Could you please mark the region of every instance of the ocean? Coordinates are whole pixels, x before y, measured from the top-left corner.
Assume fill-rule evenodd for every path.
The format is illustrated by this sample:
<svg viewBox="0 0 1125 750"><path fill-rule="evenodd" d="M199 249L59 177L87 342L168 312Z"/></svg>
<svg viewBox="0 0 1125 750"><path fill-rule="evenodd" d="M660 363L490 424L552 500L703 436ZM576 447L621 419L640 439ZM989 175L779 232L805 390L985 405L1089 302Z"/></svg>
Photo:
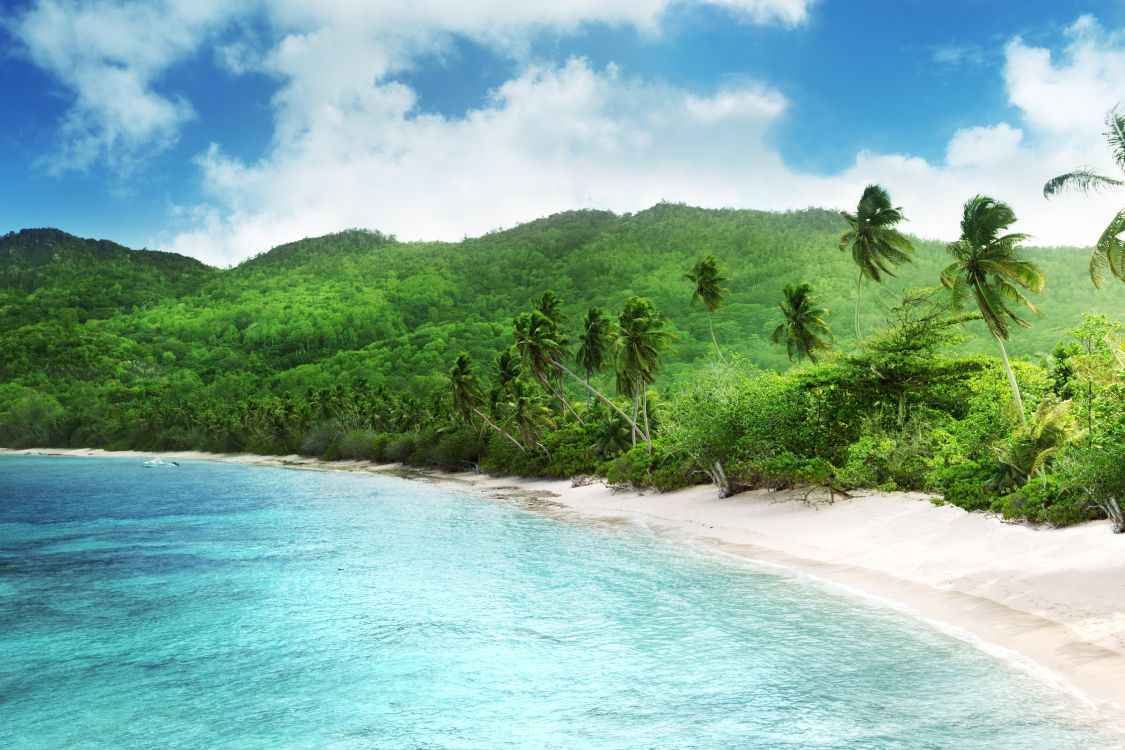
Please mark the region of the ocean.
<svg viewBox="0 0 1125 750"><path fill-rule="evenodd" d="M625 524L572 524L420 482L375 475L200 462L147 470L140 460L0 455L0 748L126 748L701 749L818 750L1116 748L1087 707L1009 665L900 613L737 560L677 544Z"/></svg>

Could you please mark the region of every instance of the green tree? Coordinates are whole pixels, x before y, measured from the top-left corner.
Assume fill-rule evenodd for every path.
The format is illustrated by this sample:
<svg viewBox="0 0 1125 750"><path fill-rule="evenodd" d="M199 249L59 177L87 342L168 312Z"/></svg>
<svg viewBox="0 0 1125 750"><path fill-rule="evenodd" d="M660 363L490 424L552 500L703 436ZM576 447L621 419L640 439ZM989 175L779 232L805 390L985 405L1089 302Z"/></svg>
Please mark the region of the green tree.
<svg viewBox="0 0 1125 750"><path fill-rule="evenodd" d="M830 350L830 342L832 335L826 320L827 312L817 306L811 285L806 282L798 285L787 284L783 291L783 298L779 304L783 317L783 322L776 327L772 335L772 340L776 345L784 341L790 361L808 358L812 363L817 363L817 352Z"/></svg>
<svg viewBox="0 0 1125 750"><path fill-rule="evenodd" d="M450 392L454 414L460 421L467 422L480 405L482 393L480 381L471 371L471 357L465 352L461 351L449 373L450 385Z"/></svg>
<svg viewBox="0 0 1125 750"><path fill-rule="evenodd" d="M1121 209L1111 220L1100 236L1091 255L1089 266L1090 278L1096 286L1100 286L1106 269L1125 283L1125 244L1120 237L1125 230L1125 209ZM1087 194L1101 189L1121 187L1125 181L1109 177L1084 167L1051 179L1044 185L1043 194L1048 198L1065 189L1076 189ZM1116 106L1107 113L1105 135L1116 167L1125 174L1125 117Z"/></svg>
<svg viewBox="0 0 1125 750"><path fill-rule="evenodd" d="M713 326L712 313L725 304L725 296L730 290L721 286L726 279L719 274L717 261L713 254L708 256L696 263L692 270L684 274L684 278L690 281L695 285L691 299L691 309L695 308L697 302L702 302L706 310L710 333L717 353L721 361L726 361L718 345Z"/></svg>
<svg viewBox="0 0 1125 750"><path fill-rule="evenodd" d="M612 322L598 307L590 307L583 321L583 328L576 355L576 361L585 372L585 386L587 394L587 406L589 406L591 395L590 379L593 373L602 371L608 363L613 340L612 329Z"/></svg>
<svg viewBox="0 0 1125 750"><path fill-rule="evenodd" d="M890 267L913 261L910 253L915 249L908 238L895 229L895 225L905 219L900 208L893 207L888 193L882 186L871 184L865 188L854 214L847 212L840 212L849 225L849 230L840 237L839 246L842 251L850 251L854 262L859 270L856 285L855 328L857 342L861 339L860 316L860 300L864 277L881 284L883 274L894 276Z"/></svg>
<svg viewBox="0 0 1125 750"><path fill-rule="evenodd" d="M519 354L528 373L545 389L556 397L565 410L573 414L579 423L584 422L567 400L558 384L558 374L561 370L561 360L565 352L565 339L556 322L539 308L520 314L514 320L513 332L516 350Z"/></svg>
<svg viewBox="0 0 1125 750"><path fill-rule="evenodd" d="M650 453L652 448L646 385L655 382L655 375L661 364L662 354L670 348L673 335L664 329L665 323L657 313L650 299L633 296L626 301L619 317L619 330L616 345L616 370L622 381L629 383L635 406L635 415L638 411L644 420L643 435ZM635 416L633 426L637 429Z"/></svg>
<svg viewBox="0 0 1125 750"><path fill-rule="evenodd" d="M1036 293L1042 290L1045 280L1036 263L1018 258L1016 246L1028 237L1020 233L1004 233L1017 219L1009 205L989 197L978 195L965 202L961 224L961 238L946 247L954 259L941 273L942 284L950 291L953 310L962 311L967 297L971 295L987 328L999 347L1015 401L1021 426L1027 424L1023 401L1004 343L1010 336L1010 321L1025 328L1030 325L1013 310L1012 305L1021 305L1037 313L1035 306L1019 289L1026 289Z"/></svg>
<svg viewBox="0 0 1125 750"><path fill-rule="evenodd" d="M1032 475L1038 473L1046 490L1047 484L1045 466L1061 449L1081 436L1070 413L1070 401L1057 401L1045 398L1039 405L1028 423L1017 429L1010 438L993 449L997 459L1023 482L1029 481Z"/></svg>

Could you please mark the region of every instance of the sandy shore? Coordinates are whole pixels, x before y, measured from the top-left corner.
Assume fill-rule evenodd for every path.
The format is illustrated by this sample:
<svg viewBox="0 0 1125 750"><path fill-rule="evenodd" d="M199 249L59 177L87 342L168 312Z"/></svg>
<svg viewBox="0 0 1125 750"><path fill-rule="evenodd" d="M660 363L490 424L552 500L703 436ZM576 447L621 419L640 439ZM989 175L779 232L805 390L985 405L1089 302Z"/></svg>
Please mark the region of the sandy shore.
<svg viewBox="0 0 1125 750"><path fill-rule="evenodd" d="M946 506L936 507L926 495L906 493L877 493L831 503L805 503L800 492L751 492L720 500L712 487L703 486L672 493L616 492L600 484L572 488L571 482L488 477L476 474L425 474L425 478L475 495L510 498L538 498L538 502L520 504L565 520L638 523L660 535L793 571L902 610L1014 662L1092 705L1109 721L1125 732L1125 538L1112 534L1107 521L1063 529L1033 528ZM160 454L177 458L337 470L390 471L397 467L350 461L327 462L303 457L185 452ZM59 450L38 449L36 453L144 458L154 454L77 449Z"/></svg>

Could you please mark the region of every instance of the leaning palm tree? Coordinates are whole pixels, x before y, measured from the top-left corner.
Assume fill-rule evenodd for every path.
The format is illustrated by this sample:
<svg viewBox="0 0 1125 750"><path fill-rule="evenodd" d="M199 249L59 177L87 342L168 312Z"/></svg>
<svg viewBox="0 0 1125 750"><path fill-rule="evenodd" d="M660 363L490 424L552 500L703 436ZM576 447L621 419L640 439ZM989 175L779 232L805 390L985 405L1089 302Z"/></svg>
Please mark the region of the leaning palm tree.
<svg viewBox="0 0 1125 750"><path fill-rule="evenodd" d="M531 311L519 314L514 321L513 331L516 350L519 354L528 373L545 389L556 397L565 411L569 411L579 423L584 422L567 400L558 383L558 376L561 371L560 363L565 351L565 340L555 321L537 307Z"/></svg>
<svg viewBox="0 0 1125 750"><path fill-rule="evenodd" d="M684 274L684 278L694 283L695 287L691 299L691 308L695 308L697 302L703 302L706 311L711 337L717 353L721 361L726 362L718 345L713 326L712 313L725 304L725 295L730 291L720 285L727 279L720 277L716 257L709 255L695 264L692 270Z"/></svg>
<svg viewBox="0 0 1125 750"><path fill-rule="evenodd" d="M854 214L847 212L840 212L849 225L849 230L840 237L839 246L842 251L850 250L853 259L859 270L856 286L855 329L857 342L861 339L860 318L860 299L864 277L881 284L883 274L894 276L890 268L912 260L913 243L893 227L905 219L900 208L893 207L888 193L882 186L871 184L865 188Z"/></svg>
<svg viewBox="0 0 1125 750"><path fill-rule="evenodd" d="M989 331L998 345L1013 394L1021 425L1027 424L1022 398L1004 343L1010 336L1010 322L1026 328L1030 325L1011 308L1015 304L1023 305L1033 312L1039 313L1033 303L1022 293L1021 288L1037 293L1043 289L1045 278L1034 262L1020 259L1016 253L1018 244L1029 237L1019 232L1003 234L1017 219L1009 205L979 194L965 203L961 225L961 238L946 247L954 259L941 273L942 284L950 291L954 310L960 312L967 297L971 295Z"/></svg>
<svg viewBox="0 0 1125 750"><path fill-rule="evenodd" d="M810 283L804 282L798 285L788 284L784 287L782 300L779 304L783 317L783 322L776 327L772 334L772 341L776 344L785 342L789 359L794 362L806 357L813 363L817 363L817 351L830 351L832 334L826 320L828 312L818 307Z"/></svg>
<svg viewBox="0 0 1125 750"><path fill-rule="evenodd" d="M482 387L480 381L472 372L471 356L461 351L448 375L450 382L450 396L454 415L460 422L471 423L473 413L480 417L486 425L513 443L522 451L526 452L524 446L510 434L498 425L480 408L482 401Z"/></svg>
<svg viewBox="0 0 1125 750"><path fill-rule="evenodd" d="M651 300L634 296L627 300L619 317L619 332L616 344L616 369L621 381L631 383L635 406L635 414L638 410L644 421L643 436L651 453L652 445L649 423L646 385L655 382L655 374L661 364L661 354L670 348L673 333L664 330L664 321L657 313ZM636 430L636 416L632 422Z"/></svg>
<svg viewBox="0 0 1125 750"><path fill-rule="evenodd" d="M629 422L634 429L638 429L636 423L613 401L563 364L563 355L565 351L565 340L554 321L542 312L541 306L528 313L522 313L515 318L513 330L515 341L513 347L529 374L564 403L566 409L577 415L558 389L549 381L551 371L564 373L585 387L614 411Z"/></svg>
<svg viewBox="0 0 1125 750"><path fill-rule="evenodd" d="M585 372L585 384L587 395L586 403L588 407L591 399L590 379L593 373L601 371L607 365L612 344L612 322L598 307L591 307L583 321L583 329L576 355L576 361Z"/></svg>
<svg viewBox="0 0 1125 750"><path fill-rule="evenodd" d="M540 401L540 394L521 378L510 384L508 400L504 405L508 414L508 421L514 423L520 434L524 444L530 449L538 448L550 455L546 448L539 441L541 432L554 426L550 417L550 410Z"/></svg>
<svg viewBox="0 0 1125 750"><path fill-rule="evenodd" d="M1125 231L1125 209L1121 209L1111 220L1100 236L1091 255L1089 266L1089 274L1095 286L1100 286L1106 269L1125 283L1125 244L1121 236ZM1043 194L1047 198L1062 190L1073 188L1085 193L1090 193L1105 188L1122 187L1125 181L1100 174L1087 166L1051 179L1044 185ZM1125 116L1115 107L1107 114L1105 122L1107 129L1105 133L1116 167L1125 174Z"/></svg>

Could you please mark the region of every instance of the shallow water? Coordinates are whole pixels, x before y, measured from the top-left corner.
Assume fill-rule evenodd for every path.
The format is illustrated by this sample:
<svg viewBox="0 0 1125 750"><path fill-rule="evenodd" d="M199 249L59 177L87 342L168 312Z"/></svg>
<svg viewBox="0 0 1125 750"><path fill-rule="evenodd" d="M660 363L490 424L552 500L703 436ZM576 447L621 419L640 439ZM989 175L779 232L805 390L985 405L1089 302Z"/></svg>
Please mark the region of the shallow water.
<svg viewBox="0 0 1125 750"><path fill-rule="evenodd" d="M140 460L0 456L0 748L686 748L809 749L1048 748L1059 750L1116 747L1084 707L996 660L904 616L629 529L570 525L419 483L376 476L185 461L179 469L143 469Z"/></svg>

